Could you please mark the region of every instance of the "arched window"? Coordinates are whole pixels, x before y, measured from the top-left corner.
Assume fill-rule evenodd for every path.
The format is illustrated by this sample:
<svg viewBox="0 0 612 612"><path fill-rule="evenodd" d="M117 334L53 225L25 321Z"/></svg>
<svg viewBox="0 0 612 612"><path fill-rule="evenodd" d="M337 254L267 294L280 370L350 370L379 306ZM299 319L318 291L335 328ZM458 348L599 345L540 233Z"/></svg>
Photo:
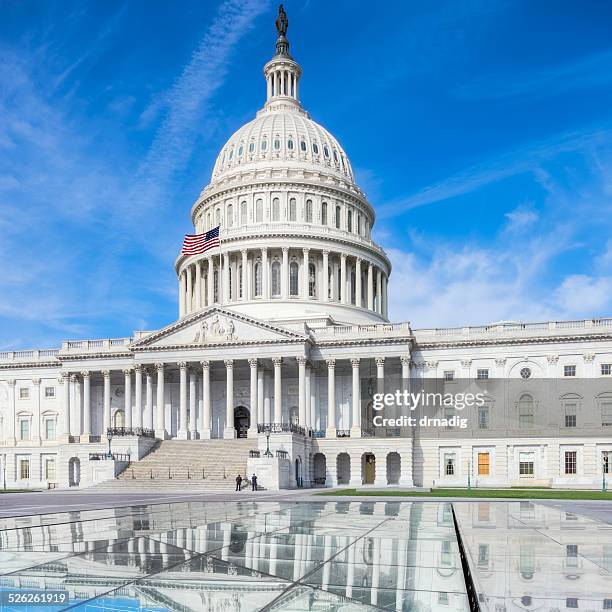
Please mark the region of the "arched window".
<svg viewBox="0 0 612 612"><path fill-rule="evenodd" d="M261 297L262 293L262 266L261 262L256 262L254 270L255 282L254 281L255 289L255 297Z"/></svg>
<svg viewBox="0 0 612 612"><path fill-rule="evenodd" d="M211 229L211 214L209 211L207 214L207 229Z"/></svg>
<svg viewBox="0 0 612 612"><path fill-rule="evenodd" d="M264 137L261 142L261 151L266 151L267 149L267 141L265 137Z"/></svg>
<svg viewBox="0 0 612 612"><path fill-rule="evenodd" d="M520 396L518 404L519 420L519 426L522 428L531 428L534 423L534 404L533 397L527 393Z"/></svg>
<svg viewBox="0 0 612 612"><path fill-rule="evenodd" d="M293 150L294 146L293 140L290 138L289 137L287 144L289 150Z"/></svg>
<svg viewBox="0 0 612 612"><path fill-rule="evenodd" d="M241 203L240 214L240 222L242 226L247 225L247 203L248 202L244 201Z"/></svg>
<svg viewBox="0 0 612 612"><path fill-rule="evenodd" d="M327 225L327 202L322 202L321 217L322 215L322 223L323 225Z"/></svg>
<svg viewBox="0 0 612 612"><path fill-rule="evenodd" d="M347 214L347 230L348 232L352 232L352 212L350 209Z"/></svg>
<svg viewBox="0 0 612 612"><path fill-rule="evenodd" d="M333 153L333 155L335 163L338 164L338 157L337 152L334 148Z"/></svg>
<svg viewBox="0 0 612 612"><path fill-rule="evenodd" d="M316 298L316 268L314 263L309 263L308 270L308 277L309 297Z"/></svg>
<svg viewBox="0 0 612 612"><path fill-rule="evenodd" d="M357 231L360 236L362 235L362 218L361 214L358 213L357 216Z"/></svg>
<svg viewBox="0 0 612 612"><path fill-rule="evenodd" d="M117 428L124 427L125 427L125 414L123 410L118 410L114 413L113 418L113 427Z"/></svg>
<svg viewBox="0 0 612 612"><path fill-rule="evenodd" d="M238 150L238 156L241 157L242 157L243 153L243 145L241 144Z"/></svg>
<svg viewBox="0 0 612 612"><path fill-rule="evenodd" d="M297 205L296 200L295 198L291 198L289 202L289 220L292 221L296 221L297 219Z"/></svg>
<svg viewBox="0 0 612 612"><path fill-rule="evenodd" d="M221 224L221 212L220 208L217 208L215 212L216 216L216 226L220 226Z"/></svg>
<svg viewBox="0 0 612 612"><path fill-rule="evenodd" d="M271 268L272 292L272 297L277 297L281 295L281 264L277 261L273 261Z"/></svg>
<svg viewBox="0 0 612 612"><path fill-rule="evenodd" d="M325 158L329 159L330 155L329 150L326 144L323 148Z"/></svg>
<svg viewBox="0 0 612 612"><path fill-rule="evenodd" d="M341 224L341 210L340 206L336 206L335 215L335 227L340 230Z"/></svg>
<svg viewBox="0 0 612 612"><path fill-rule="evenodd" d="M230 227L233 225L233 207L230 203L227 207L227 226Z"/></svg>
<svg viewBox="0 0 612 612"><path fill-rule="evenodd" d="M312 199L311 201L310 199L306 201L305 208L305 221L308 223L312 223L313 215L313 210Z"/></svg>
<svg viewBox="0 0 612 612"><path fill-rule="evenodd" d="M213 276L213 296L214 302L219 302L219 275L218 270L215 270Z"/></svg>
<svg viewBox="0 0 612 612"><path fill-rule="evenodd" d="M229 156L229 160L232 160L233 156L233 150L234 149L230 150Z"/></svg>
<svg viewBox="0 0 612 612"><path fill-rule="evenodd" d="M333 284L333 280L332 267L328 265L328 299L332 300Z"/></svg>
<svg viewBox="0 0 612 612"><path fill-rule="evenodd" d="M318 155L319 151L318 145L317 143L313 143L312 145L313 153L316 155Z"/></svg>
<svg viewBox="0 0 612 612"><path fill-rule="evenodd" d="M274 198L272 202L272 221L280 221L280 202L279 198Z"/></svg>
<svg viewBox="0 0 612 612"><path fill-rule="evenodd" d="M300 148L302 152L306 152L307 150L307 146L305 140L302 139L300 142Z"/></svg>
<svg viewBox="0 0 612 612"><path fill-rule="evenodd" d="M275 150L279 150L280 148L280 139L276 138L274 141L274 148Z"/></svg>
<svg viewBox="0 0 612 612"><path fill-rule="evenodd" d="M255 144L252 140L249 144L248 149L249 153L253 153L254 152Z"/></svg>
<svg viewBox="0 0 612 612"><path fill-rule="evenodd" d="M263 222L263 201L259 198L256 202L256 222Z"/></svg>
<svg viewBox="0 0 612 612"><path fill-rule="evenodd" d="M290 287L290 296L298 296L298 290L299 284L298 280L299 270L297 262L290 262L290 283L289 281Z"/></svg>

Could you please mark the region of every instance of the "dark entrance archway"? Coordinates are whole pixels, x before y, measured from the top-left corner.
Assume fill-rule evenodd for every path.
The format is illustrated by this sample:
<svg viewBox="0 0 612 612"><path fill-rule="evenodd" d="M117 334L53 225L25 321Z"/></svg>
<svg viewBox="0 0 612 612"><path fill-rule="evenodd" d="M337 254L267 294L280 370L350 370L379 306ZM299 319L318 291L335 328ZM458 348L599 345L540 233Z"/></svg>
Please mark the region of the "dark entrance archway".
<svg viewBox="0 0 612 612"><path fill-rule="evenodd" d="M234 409L234 426L237 433L236 434L237 438L247 438L248 430L250 426L250 414L249 409L244 406L239 406Z"/></svg>
<svg viewBox="0 0 612 612"><path fill-rule="evenodd" d="M80 460L76 457L72 457L69 461L68 467L69 473L69 486L74 487L79 486L80 482Z"/></svg>

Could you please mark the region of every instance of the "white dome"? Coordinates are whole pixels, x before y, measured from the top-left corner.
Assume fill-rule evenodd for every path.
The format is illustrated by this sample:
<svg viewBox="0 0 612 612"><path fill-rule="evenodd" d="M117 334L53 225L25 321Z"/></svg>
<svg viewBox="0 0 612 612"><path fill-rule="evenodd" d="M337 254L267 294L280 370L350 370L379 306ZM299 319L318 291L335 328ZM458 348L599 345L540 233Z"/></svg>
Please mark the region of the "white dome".
<svg viewBox="0 0 612 612"><path fill-rule="evenodd" d="M256 169L261 166L268 168L278 166L297 165L301 168L329 173L335 175L342 180L354 182L352 169L346 154L335 138L324 128L312 120L304 110L288 105L283 108L264 108L255 119L244 125L231 136L220 152L215 163L211 180L216 181L238 170Z"/></svg>

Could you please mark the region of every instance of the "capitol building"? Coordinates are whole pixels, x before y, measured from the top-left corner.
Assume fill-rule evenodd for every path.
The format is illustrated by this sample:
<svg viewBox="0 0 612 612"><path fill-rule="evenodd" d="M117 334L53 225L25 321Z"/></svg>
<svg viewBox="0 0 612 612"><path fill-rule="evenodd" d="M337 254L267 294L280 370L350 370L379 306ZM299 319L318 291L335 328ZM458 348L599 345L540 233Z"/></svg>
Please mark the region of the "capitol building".
<svg viewBox="0 0 612 612"><path fill-rule="evenodd" d="M388 321L388 286L393 280L391 263L383 248L372 239L376 210L356 183L349 157L335 137L312 119L299 100L302 69L290 52L286 18L280 14L275 54L264 66L266 101L253 120L234 132L218 154L211 177L191 208L191 222L197 235L219 227L220 246L195 255L180 255L175 262L179 300L178 318L161 329L138 331L128 338L68 340L58 348L0 352L0 485L9 488L92 487L108 488L166 486L198 487L203 490L233 486L235 473L257 473L262 489L347 485L352 487L517 486L598 488L612 470L612 319L536 322L499 322L475 327L416 329L409 323ZM483 405L464 411L468 426L418 432L418 428L392 425L403 412L401 405L384 408L385 425L378 425L372 400L375 394L420 388L427 382L481 389L487 397Z"/></svg>

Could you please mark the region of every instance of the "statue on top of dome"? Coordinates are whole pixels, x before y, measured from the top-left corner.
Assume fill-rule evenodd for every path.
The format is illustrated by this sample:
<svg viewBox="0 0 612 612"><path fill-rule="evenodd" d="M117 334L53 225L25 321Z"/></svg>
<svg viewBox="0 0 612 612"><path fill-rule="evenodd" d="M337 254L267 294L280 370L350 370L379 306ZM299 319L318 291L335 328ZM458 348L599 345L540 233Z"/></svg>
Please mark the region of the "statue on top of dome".
<svg viewBox="0 0 612 612"><path fill-rule="evenodd" d="M278 16L275 23L277 31L279 36L286 36L288 25L288 20L287 15L284 9L283 4L279 4L279 9Z"/></svg>

